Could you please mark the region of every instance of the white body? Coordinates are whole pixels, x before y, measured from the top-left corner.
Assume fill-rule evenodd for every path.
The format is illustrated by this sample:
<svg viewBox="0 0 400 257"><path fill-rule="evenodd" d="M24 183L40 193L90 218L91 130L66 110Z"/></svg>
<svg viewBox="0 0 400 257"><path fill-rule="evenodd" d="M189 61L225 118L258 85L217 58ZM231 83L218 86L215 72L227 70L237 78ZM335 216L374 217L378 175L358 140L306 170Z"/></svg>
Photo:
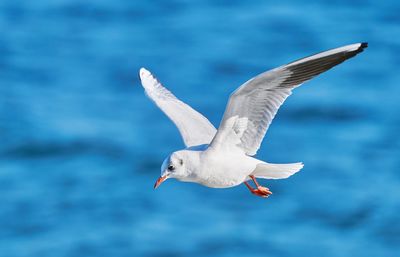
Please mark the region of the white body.
<svg viewBox="0 0 400 257"><path fill-rule="evenodd" d="M160 183L168 178L175 178L181 181L198 183L208 187L221 188L236 186L249 179L249 174L259 178L272 179L287 178L298 171L303 167L303 163L283 164L272 164L253 158L259 148L267 130L279 108L296 87L327 70L363 51L367 47L367 43L358 43L322 52L260 74L246 82L231 94L222 120L218 130L202 115L175 97L172 93L162 86L152 74L143 68L140 71L140 77L146 93L154 102L175 124L179 130L186 146L184 150L176 151L166 158L161 168Z"/></svg>
<svg viewBox="0 0 400 257"><path fill-rule="evenodd" d="M174 178L184 182L194 182L208 187L217 188L224 188L236 186L250 179L248 175L253 175L259 178L272 179L277 179L286 178L298 171L303 167L303 163L283 164L270 164L239 152L223 152L214 149L208 145L202 145L201 147L193 149L190 148L176 152L176 154L185 159L185 173L181 176L175 174ZM165 173L165 166L161 171Z"/></svg>
<svg viewBox="0 0 400 257"><path fill-rule="evenodd" d="M212 149L208 149L204 151L196 151L186 150L186 154L190 157L190 163L186 168L188 171L188 176L182 178L178 177L177 179L187 182L195 182L208 187L220 188L236 186L247 180L249 175L256 169L256 165L262 162L252 157L241 154L227 153L225 154Z"/></svg>

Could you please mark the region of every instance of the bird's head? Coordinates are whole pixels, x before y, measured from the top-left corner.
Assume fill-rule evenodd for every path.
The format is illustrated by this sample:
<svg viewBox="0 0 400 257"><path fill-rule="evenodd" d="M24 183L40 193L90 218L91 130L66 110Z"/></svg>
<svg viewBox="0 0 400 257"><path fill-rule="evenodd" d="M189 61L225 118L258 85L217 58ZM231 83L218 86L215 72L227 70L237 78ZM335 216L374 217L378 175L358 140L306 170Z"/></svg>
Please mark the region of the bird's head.
<svg viewBox="0 0 400 257"><path fill-rule="evenodd" d="M173 153L166 158L163 163L161 167L161 175L157 180L153 188L157 188L162 182L169 178L176 178L178 179L183 178L187 176L187 172L185 166L186 162L185 161L185 156L186 155L179 151Z"/></svg>

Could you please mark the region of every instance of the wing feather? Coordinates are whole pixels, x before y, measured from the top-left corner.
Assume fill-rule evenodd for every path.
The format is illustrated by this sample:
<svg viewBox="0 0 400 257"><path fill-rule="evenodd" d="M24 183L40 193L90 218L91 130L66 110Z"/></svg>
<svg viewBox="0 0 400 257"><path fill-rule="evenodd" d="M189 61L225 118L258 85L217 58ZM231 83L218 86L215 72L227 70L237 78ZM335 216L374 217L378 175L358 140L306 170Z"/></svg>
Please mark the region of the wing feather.
<svg viewBox="0 0 400 257"><path fill-rule="evenodd" d="M177 127L182 137L184 142L187 147L195 146L210 143L216 132L216 128L201 114L177 98L156 79L150 72L143 68L140 68L140 75L141 81L147 95L170 119Z"/></svg>
<svg viewBox="0 0 400 257"><path fill-rule="evenodd" d="M303 83L339 64L363 51L363 49L367 47L367 43L358 43L326 51L297 60L288 64L263 73L249 80L232 93L228 102L224 115L217 133L212 142L211 147L216 148L220 147L231 148L233 143L248 155L255 155L258 150L267 130L279 108L291 93L293 89L299 86ZM237 131L234 120L247 119L247 128L239 133L231 133L229 130Z"/></svg>

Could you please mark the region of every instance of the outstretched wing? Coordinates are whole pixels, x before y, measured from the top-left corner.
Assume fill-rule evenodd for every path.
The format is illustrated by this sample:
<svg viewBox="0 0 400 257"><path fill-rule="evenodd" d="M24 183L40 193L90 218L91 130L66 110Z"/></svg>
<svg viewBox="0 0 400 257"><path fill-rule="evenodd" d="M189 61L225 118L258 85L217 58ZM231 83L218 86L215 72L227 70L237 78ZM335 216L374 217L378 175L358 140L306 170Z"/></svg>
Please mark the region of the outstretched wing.
<svg viewBox="0 0 400 257"><path fill-rule="evenodd" d="M266 72L262 73L246 82L235 91L231 95L228 103L221 123L217 133L211 144L212 148L223 147L231 148L234 145L239 147L248 155L255 155L258 150L268 128L279 108L291 93L292 89L299 86L303 83L324 72L361 52L367 47L367 43L358 43L319 53L293 62Z"/></svg>
<svg viewBox="0 0 400 257"><path fill-rule="evenodd" d="M187 147L210 143L216 132L216 128L201 114L175 97L171 92L161 85L157 80L148 70L141 68L140 71L140 79L147 95L170 119L177 127L182 137L184 142Z"/></svg>

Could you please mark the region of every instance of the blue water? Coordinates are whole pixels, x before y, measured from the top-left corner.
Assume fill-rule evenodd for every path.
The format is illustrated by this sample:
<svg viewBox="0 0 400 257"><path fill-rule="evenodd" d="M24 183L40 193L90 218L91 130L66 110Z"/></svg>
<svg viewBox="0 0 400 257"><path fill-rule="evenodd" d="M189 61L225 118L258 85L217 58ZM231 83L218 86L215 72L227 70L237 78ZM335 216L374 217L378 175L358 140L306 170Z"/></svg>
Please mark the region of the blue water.
<svg viewBox="0 0 400 257"><path fill-rule="evenodd" d="M395 0L375 1L196 1L98 1L48 1L14 1L0 2L0 257L27 256L286 256L399 256L400 248L400 85L400 2ZM263 71L319 51L361 41L370 42L365 52L297 89L281 109L269 130L258 154L258 158L271 162L305 162L304 170L289 179L277 181L263 181L274 193L269 199L252 196L244 186L223 190L169 180L156 191L152 188L162 161L170 152L182 148L183 144L175 127L145 96L138 80L138 68L145 66L179 97L203 113L217 126L230 93L244 81Z"/></svg>

